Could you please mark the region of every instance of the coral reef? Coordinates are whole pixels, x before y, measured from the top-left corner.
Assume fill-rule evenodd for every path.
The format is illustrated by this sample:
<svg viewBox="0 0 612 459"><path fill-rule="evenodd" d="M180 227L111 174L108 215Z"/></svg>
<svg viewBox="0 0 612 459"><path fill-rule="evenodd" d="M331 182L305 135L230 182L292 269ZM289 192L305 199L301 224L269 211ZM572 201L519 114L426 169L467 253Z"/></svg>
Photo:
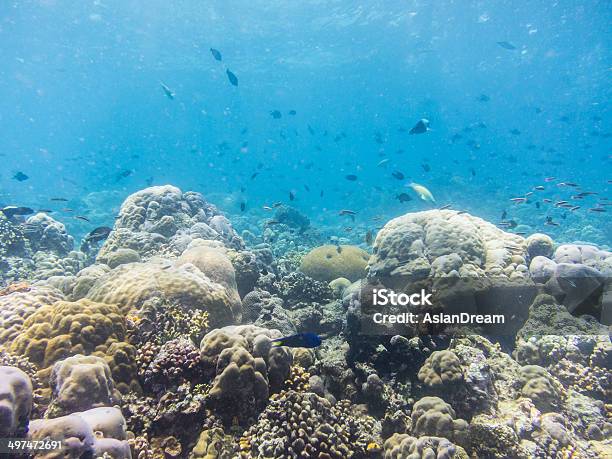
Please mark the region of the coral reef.
<svg viewBox="0 0 612 459"><path fill-rule="evenodd" d="M227 289L223 286L211 280L192 264L188 264L176 266L171 262L161 259L152 259L145 263L133 263L122 265L99 278L88 293L87 298L94 301L117 305L124 314L140 309L146 301L157 297L178 304L186 310L204 310L208 312L211 325L218 326L233 323L240 320L240 301L233 302Z"/></svg>
<svg viewBox="0 0 612 459"><path fill-rule="evenodd" d="M200 347L203 366L208 373L215 375L209 395L213 404L216 408L219 416L230 422L235 416L240 420L246 420L253 417L265 407L270 393L280 390L289 376L293 356L286 348L273 346L271 340L283 336L278 330L271 330L251 325L230 326L214 330L204 336Z"/></svg>
<svg viewBox="0 0 612 459"><path fill-rule="evenodd" d="M27 430L27 424L32 407L33 389L28 375L21 370L17 368L9 366L0 366L0 434L4 437L20 437L24 436Z"/></svg>
<svg viewBox="0 0 612 459"><path fill-rule="evenodd" d="M380 426L373 418L359 415L349 410L349 406L340 402L335 405L313 393L289 391L272 397L269 405L256 422L241 438L241 458L270 457L296 458L303 457L324 457L337 459L365 457L369 444L377 442Z"/></svg>
<svg viewBox="0 0 612 459"><path fill-rule="evenodd" d="M387 222L375 238L372 255L355 245L352 233L341 237L321 231L307 217L288 205L275 206L275 217L262 228L245 213L235 219L248 248L227 219L200 195L167 185L137 191L124 201L112 232L97 254L93 245L87 254L74 250L74 241L61 223L41 212L22 222L0 216L0 432L4 436L40 439L47 436L66 439L63 450L42 452L35 457L174 458L450 458L611 457L612 344L608 330L612 317L612 256L608 250L583 243L560 244L545 234L518 235L506 232L477 217L448 209L410 213ZM448 329L415 327L363 329L374 287L403 291L426 288L433 292L435 311L451 312L462 308L481 313L503 313L512 322L493 329L469 326ZM302 332L317 332L324 341L315 349L277 345L274 339Z"/></svg>
<svg viewBox="0 0 612 459"><path fill-rule="evenodd" d="M353 282L357 280L365 277L366 273L365 269L369 258L369 254L363 250L355 246L340 245L336 246L332 245L325 245L314 249L304 256L301 263L300 270L308 276L316 280L330 283L335 279L342 277L346 278Z"/></svg>

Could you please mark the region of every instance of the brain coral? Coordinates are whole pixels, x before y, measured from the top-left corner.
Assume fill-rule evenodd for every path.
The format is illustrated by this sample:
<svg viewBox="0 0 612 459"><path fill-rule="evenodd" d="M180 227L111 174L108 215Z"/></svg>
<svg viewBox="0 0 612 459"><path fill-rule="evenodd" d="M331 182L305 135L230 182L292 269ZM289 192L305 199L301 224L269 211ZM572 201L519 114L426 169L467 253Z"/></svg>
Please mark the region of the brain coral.
<svg viewBox="0 0 612 459"><path fill-rule="evenodd" d="M467 422L461 419L455 419L455 412L451 406L438 397L423 397L413 405L412 416L413 435L422 436L426 435L430 436L443 437L453 442L462 446L469 446L469 441L468 426Z"/></svg>
<svg viewBox="0 0 612 459"><path fill-rule="evenodd" d="M232 303L227 289L220 284L212 281L197 268L190 264L175 266L167 260L152 259L145 263L132 263L119 266L107 274L98 279L87 295L90 300L118 305L124 314L141 308L145 301L158 297L170 302L176 303L187 310L206 310L209 315L209 319L212 326L220 326L232 323L240 320L240 302Z"/></svg>
<svg viewBox="0 0 612 459"><path fill-rule="evenodd" d="M416 438L406 434L395 433L384 442L384 459L427 459L431 458L442 459L466 459L469 457L463 448L454 444L445 438L426 436Z"/></svg>
<svg viewBox="0 0 612 459"><path fill-rule="evenodd" d="M527 256L524 239L520 236L504 232L492 224L471 215L450 210L430 210L421 212L410 213L391 220L379 231L374 244L374 252L369 262L369 277L390 278L402 278L414 280L426 278L431 274L447 275L452 272L467 277L474 277L485 274L509 276L515 272L527 273L525 262Z"/></svg>
<svg viewBox="0 0 612 459"><path fill-rule="evenodd" d="M130 388L137 389L138 385L135 380L136 370L134 366L135 349L125 341L125 320L116 306L98 303L86 299L82 299L75 302L61 301L41 307L24 321L21 333L11 342L8 348L12 353L25 356L40 369L38 375L42 381L48 382L54 364L60 360L77 354L102 356L109 365L119 389L124 391Z"/></svg>
<svg viewBox="0 0 612 459"><path fill-rule="evenodd" d="M13 340L19 333L25 320L42 306L52 304L64 298L60 291L50 287L34 286L27 286L25 289L13 292L0 296L0 344L6 344Z"/></svg>
<svg viewBox="0 0 612 459"><path fill-rule="evenodd" d="M205 335L201 343L201 358L204 368L215 376L212 387L209 394L214 405L219 408L219 414L227 420L237 415L240 419L247 419L265 407L270 392L279 390L289 375L292 362L292 354L287 348L272 346L271 340L282 336L278 330L271 330L251 325L241 326L230 326L215 330Z"/></svg>
<svg viewBox="0 0 612 459"><path fill-rule="evenodd" d="M436 387L446 384L452 384L463 380L463 372L460 360L454 352L447 350L441 351L434 351L427 359L419 371L418 376L419 380L430 386Z"/></svg>
<svg viewBox="0 0 612 459"><path fill-rule="evenodd" d="M302 392L288 391L275 396L253 426L246 432L241 440L241 458L320 458L337 459L360 458L368 457L368 446L377 442L380 431L380 424L370 417L356 415L353 407L345 401L333 405L327 400L311 392Z"/></svg>
<svg viewBox="0 0 612 459"><path fill-rule="evenodd" d="M110 368L103 358L93 356L75 355L55 363L52 370L50 381L50 385L52 389L52 403L47 414L54 417L101 406L111 406L119 402L120 396L114 386Z"/></svg>
<svg viewBox="0 0 612 459"><path fill-rule="evenodd" d="M228 223L221 229L217 222L221 216L216 208L205 201L199 193L193 192L183 192L179 189L170 185L152 187L141 190L129 196L122 204L114 228L98 254L98 261L106 263L111 253L121 248L126 248L134 250L144 259L149 258L172 245L172 239L188 232L190 228L199 225L200 231L203 225L207 228L206 234L210 238L214 238L236 247L240 247L244 244ZM217 226L218 231L211 227Z"/></svg>
<svg viewBox="0 0 612 459"><path fill-rule="evenodd" d="M335 279L342 277L346 278L353 282L365 277L366 273L365 269L370 255L359 247L346 245L337 246L333 245L324 245L314 249L304 256L301 263L300 270L305 274L314 279L319 281L330 282Z"/></svg>
<svg viewBox="0 0 612 459"><path fill-rule="evenodd" d="M4 437L13 437L23 435L27 429L28 420L32 406L33 391L31 382L27 374L18 368L7 366L0 366L0 434Z"/></svg>

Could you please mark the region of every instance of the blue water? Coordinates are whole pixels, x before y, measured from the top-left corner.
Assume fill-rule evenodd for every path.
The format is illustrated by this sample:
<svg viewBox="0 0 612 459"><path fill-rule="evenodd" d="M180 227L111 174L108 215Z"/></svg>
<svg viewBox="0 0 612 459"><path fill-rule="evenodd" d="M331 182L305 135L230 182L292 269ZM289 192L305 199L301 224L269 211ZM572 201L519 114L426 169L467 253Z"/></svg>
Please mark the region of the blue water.
<svg viewBox="0 0 612 459"><path fill-rule="evenodd" d="M605 1L358 1L118 1L6 1L0 7L0 203L51 209L73 234L81 235L97 225L109 225L126 195L149 185L172 183L184 190L198 190L227 213L238 227L248 221L260 224L268 215L261 207L279 201L288 202L312 218L313 224L355 239L394 216L434 207L419 200L405 185L412 181L428 186L440 206L448 204L497 223L503 211L528 232L545 231L561 241L584 240L612 245L612 231L602 196L612 199L610 99L610 3ZM600 193L576 203L582 208L572 211L541 202L545 196L554 202L575 195L577 190L542 181L549 176L579 184L580 190ZM432 130L421 136L406 132L422 117L430 120ZM510 198L523 196L539 184L547 187L523 204L512 204ZM355 223L337 214L342 208L358 211ZM238 87L231 85L225 73L228 68L239 78ZM400 204L396 194L410 193L414 200ZM208 49L212 47L222 52L222 63L215 60ZM175 93L173 101L164 94L161 81ZM11 177L22 171L30 179L20 182ZM50 197L68 197L68 203L49 202ZM397 169L406 176L402 181L390 176ZM516 49L509 50L497 44L509 41ZM283 113L279 120L270 115L272 109ZM88 217L91 223L73 218L76 214ZM548 216L560 226L544 225ZM357 181L345 180L347 174L356 174ZM382 159L390 159L385 167L376 167ZM587 211L602 206L606 212Z"/></svg>

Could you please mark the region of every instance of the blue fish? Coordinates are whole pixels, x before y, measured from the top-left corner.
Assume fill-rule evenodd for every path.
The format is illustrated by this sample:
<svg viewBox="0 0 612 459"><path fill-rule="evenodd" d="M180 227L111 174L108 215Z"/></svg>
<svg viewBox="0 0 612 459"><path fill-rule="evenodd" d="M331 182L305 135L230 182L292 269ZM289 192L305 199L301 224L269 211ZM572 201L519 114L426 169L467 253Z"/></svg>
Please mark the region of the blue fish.
<svg viewBox="0 0 612 459"><path fill-rule="evenodd" d="M26 180L30 178L25 174L20 171L19 170L12 178L14 179L21 182Z"/></svg>
<svg viewBox="0 0 612 459"><path fill-rule="evenodd" d="M220 61L222 61L222 56L219 50L212 48L210 48L210 51L215 60Z"/></svg>
<svg viewBox="0 0 612 459"><path fill-rule="evenodd" d="M314 348L320 346L323 340L316 334L311 332L306 332L280 338L278 338L271 341L277 346L297 347L310 348Z"/></svg>

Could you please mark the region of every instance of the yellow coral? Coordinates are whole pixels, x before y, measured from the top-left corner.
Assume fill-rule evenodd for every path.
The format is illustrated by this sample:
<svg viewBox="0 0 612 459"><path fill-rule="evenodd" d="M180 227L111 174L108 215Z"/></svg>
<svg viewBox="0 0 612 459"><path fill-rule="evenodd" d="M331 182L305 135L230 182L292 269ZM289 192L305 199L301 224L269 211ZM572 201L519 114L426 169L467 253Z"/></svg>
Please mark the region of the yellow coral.
<svg viewBox="0 0 612 459"><path fill-rule="evenodd" d="M366 276L366 268L369 258L369 254L365 251L355 246L343 245L339 246L329 245L324 245L314 249L303 257L300 269L303 273L316 280L330 282L338 278L343 277L348 279L353 282Z"/></svg>
<svg viewBox="0 0 612 459"><path fill-rule="evenodd" d="M108 363L118 388L123 392L129 388L138 389L138 384L135 380L136 371L134 363L135 359L135 348L125 341L126 326L125 320L116 306L98 303L85 299L74 302L58 301L51 305L44 305L25 320L21 332L8 347L12 353L27 357L40 368L38 375L42 381L47 381L54 363L67 357L78 354L100 356Z"/></svg>

